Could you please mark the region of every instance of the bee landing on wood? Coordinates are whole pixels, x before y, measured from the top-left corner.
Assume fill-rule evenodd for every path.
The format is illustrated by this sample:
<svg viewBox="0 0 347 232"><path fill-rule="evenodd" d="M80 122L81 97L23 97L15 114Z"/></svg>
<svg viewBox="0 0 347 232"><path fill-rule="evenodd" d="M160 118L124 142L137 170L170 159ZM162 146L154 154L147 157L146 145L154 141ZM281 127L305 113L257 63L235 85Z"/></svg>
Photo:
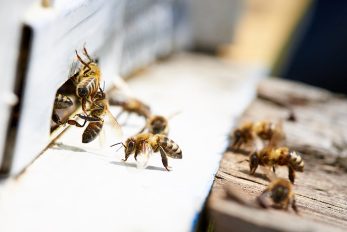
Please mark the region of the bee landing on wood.
<svg viewBox="0 0 347 232"><path fill-rule="evenodd" d="M233 151L237 151L244 145L257 145L258 140L261 140L263 146L268 146L271 140L272 145L277 145L283 140L284 136L283 130L281 122L275 123L269 121L263 120L261 121L244 123L241 127L234 130L232 137L233 143L229 146L228 150ZM261 146L255 146L258 148Z"/></svg>
<svg viewBox="0 0 347 232"><path fill-rule="evenodd" d="M163 135L159 134L154 135L150 133L142 133L129 138L123 143L116 143L110 147L120 144L124 147L125 157L124 161L127 161L130 155L134 154L135 161L137 161L138 156L143 156L144 158L142 163L137 163L139 168L146 168L148 165L148 161L150 157L153 152L160 152L163 165L167 171L170 171L168 164L167 156L171 158L178 159L182 159L182 152L178 145L174 141Z"/></svg>
<svg viewBox="0 0 347 232"><path fill-rule="evenodd" d="M257 201L260 206L264 208L272 207L272 208L289 210L288 209L289 205L292 205L291 206L296 213L298 213L298 210L296 205L295 196L292 185L288 180L280 178L277 178L271 182L267 188L263 191L261 195L257 197Z"/></svg>
<svg viewBox="0 0 347 232"><path fill-rule="evenodd" d="M63 124L63 122L61 122L60 118L56 111L58 109L66 109L73 105L73 102L69 97L59 93L57 93L55 97L54 106L52 115L52 119L55 123L59 125Z"/></svg>
<svg viewBox="0 0 347 232"><path fill-rule="evenodd" d="M258 165L262 165L263 166L272 168L275 173L275 167L279 165L280 166L287 166L289 173L289 179L293 184L295 180L295 171L303 172L304 168L304 162L300 154L294 151L290 151L287 147L273 148L268 146L258 151L251 153L249 158L250 170L250 174L253 175L257 169Z"/></svg>
<svg viewBox="0 0 347 232"><path fill-rule="evenodd" d="M85 47L83 50L84 55L87 57L88 61L84 61L78 54L76 50L75 52L78 59L82 66L74 75L70 77L75 85L76 87L76 94L81 100L82 108L85 113L86 109L86 105L87 101L92 102L95 95L98 91L100 85L101 73L100 69L96 62L90 57Z"/></svg>
<svg viewBox="0 0 347 232"><path fill-rule="evenodd" d="M86 110L90 113L86 115L82 114L77 114L78 118L84 119L84 123L80 124L75 120L68 120L68 124L77 126L78 127L84 127L88 120L89 123L82 135L82 143L88 143L94 140L99 134L102 129L104 122L104 118L106 114L112 124L112 125L116 130L117 136L121 136L121 130L120 126L109 110L108 101L105 94L101 88L95 95L89 109Z"/></svg>

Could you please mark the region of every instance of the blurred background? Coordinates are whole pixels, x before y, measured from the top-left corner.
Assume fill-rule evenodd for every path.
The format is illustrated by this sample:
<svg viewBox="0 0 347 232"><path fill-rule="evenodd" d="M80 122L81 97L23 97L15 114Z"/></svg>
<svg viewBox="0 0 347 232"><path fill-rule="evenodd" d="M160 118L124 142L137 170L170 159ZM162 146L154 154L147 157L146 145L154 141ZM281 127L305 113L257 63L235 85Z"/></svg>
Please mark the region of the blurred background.
<svg viewBox="0 0 347 232"><path fill-rule="evenodd" d="M294 80L330 90L339 94L347 94L346 76L347 52L347 1L311 0L73 0L3 0L0 10L0 63L2 67L0 90L0 173L18 173L35 159L50 144L63 132L64 128L55 133L51 133L51 119L54 100L58 89L68 80L72 64L76 59L75 50L81 51L85 45L91 55L97 59L108 91L114 85L127 83L137 74L145 73L147 68L182 53L193 55L179 58L186 67L201 61L201 65L210 64L213 69L210 73L203 70L201 74L208 76L220 67L224 66L223 72L216 74L213 84L219 87L218 91L206 94L210 82L202 78L198 80L207 86L202 92L196 91L196 96L202 93L206 99L222 99L227 91L239 90L241 94L243 86L250 90L247 96L254 97L255 80L272 77ZM152 82L145 80L138 89L145 91L148 86L160 93L166 90L156 89ZM245 96L240 94L244 99L233 96L230 106L246 104ZM206 180L204 200L210 189L212 181ZM200 198L196 204L198 209L204 204ZM213 179L215 172L211 168L209 178ZM243 85L238 78L246 82L254 81L248 85ZM225 114L228 121L232 121L232 116ZM215 164L219 162L220 156L215 156ZM39 193L42 186L36 185ZM203 102L201 112L205 111ZM175 86L177 91L182 86ZM219 126L227 129L225 124ZM219 107L226 108L222 103ZM225 62L229 68L224 67Z"/></svg>

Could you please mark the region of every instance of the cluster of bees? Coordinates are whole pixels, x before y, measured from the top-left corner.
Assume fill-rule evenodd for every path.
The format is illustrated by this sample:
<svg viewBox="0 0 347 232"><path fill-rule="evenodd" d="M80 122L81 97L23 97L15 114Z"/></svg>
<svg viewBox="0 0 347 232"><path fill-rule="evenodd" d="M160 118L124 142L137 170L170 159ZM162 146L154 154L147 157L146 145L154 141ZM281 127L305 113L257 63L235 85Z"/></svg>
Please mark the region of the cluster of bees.
<svg viewBox="0 0 347 232"><path fill-rule="evenodd" d="M284 139L284 135L282 127L282 123L273 123L269 121L245 122L240 128L235 129L232 135L232 142L228 149L232 151L243 151L250 148L248 163L249 161L250 174L253 176L260 165L265 171L269 178L272 182L268 186L257 199L258 204L265 208L271 207L275 208L288 209L290 204L294 211L297 212L297 208L295 202L295 196L293 190L293 186L295 179L295 175L296 171L303 172L304 168L304 162L301 156L298 152L291 150L287 147L279 146ZM288 176L290 183L287 179L277 178L275 174L277 166L286 166L288 169ZM269 197L272 201L268 201Z"/></svg>
<svg viewBox="0 0 347 232"><path fill-rule="evenodd" d="M130 155L134 155L136 161L139 154L149 158L152 153L160 151L162 163L166 170L170 170L167 157L178 159L182 159L182 151L174 141L167 137L169 132L168 119L162 116L152 114L149 106L136 98L128 97L114 97L109 101L104 90L100 87L101 77L101 72L97 62L90 57L85 47L82 53L87 60L83 60L76 50L76 56L80 64L78 68L69 79L74 85L75 95L81 104L82 112L74 116L84 120L82 124L74 119L69 119L63 122L55 110L67 109L72 106L73 102L69 97L58 92L55 98L54 107L52 115L52 119L57 125L67 124L85 129L82 135L82 143L88 143L94 140L100 133L104 124L104 118L107 115L117 134L115 136L120 137L122 133L122 129L117 120L121 113L127 112L129 114L134 113L145 118L146 122L145 126L135 135L130 137L123 142L117 143L111 146L121 145L124 149L125 155L124 162L128 159ZM109 109L110 104L118 106L122 109L120 113L117 117L113 116Z"/></svg>

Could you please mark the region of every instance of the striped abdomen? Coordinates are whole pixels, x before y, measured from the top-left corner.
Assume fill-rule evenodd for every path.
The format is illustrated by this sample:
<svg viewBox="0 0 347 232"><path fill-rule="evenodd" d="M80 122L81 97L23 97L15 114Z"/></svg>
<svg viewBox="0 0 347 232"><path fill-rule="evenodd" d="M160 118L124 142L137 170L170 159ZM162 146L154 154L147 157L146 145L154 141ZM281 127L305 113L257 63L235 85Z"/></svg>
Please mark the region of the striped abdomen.
<svg viewBox="0 0 347 232"><path fill-rule="evenodd" d="M88 143L94 140L98 135L102 129L103 125L103 121L99 121L101 122L90 122L83 133L82 138L82 143Z"/></svg>
<svg viewBox="0 0 347 232"><path fill-rule="evenodd" d="M172 140L163 135L159 135L159 146L163 148L163 149L167 155L168 156L175 159L182 159L182 152L178 145Z"/></svg>
<svg viewBox="0 0 347 232"><path fill-rule="evenodd" d="M58 95L57 93L55 97L54 108L57 109L64 109L69 107L73 104L72 100L68 97L64 95L58 93Z"/></svg>
<svg viewBox="0 0 347 232"><path fill-rule="evenodd" d="M99 87L99 85L98 78L97 78L93 76L89 76L91 77L87 77L83 78L77 86L76 89L76 95L81 98L86 98L94 93L96 93Z"/></svg>
<svg viewBox="0 0 347 232"><path fill-rule="evenodd" d="M290 166L291 166L294 170L302 172L304 168L304 162L300 154L294 151L291 151L288 156Z"/></svg>

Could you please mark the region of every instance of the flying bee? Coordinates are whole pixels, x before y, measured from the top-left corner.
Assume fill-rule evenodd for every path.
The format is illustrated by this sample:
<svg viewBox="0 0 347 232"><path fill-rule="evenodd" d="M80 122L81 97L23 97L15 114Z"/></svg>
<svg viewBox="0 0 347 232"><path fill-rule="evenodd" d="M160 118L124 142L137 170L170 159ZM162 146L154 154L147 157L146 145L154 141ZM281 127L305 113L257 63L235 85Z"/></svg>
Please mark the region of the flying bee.
<svg viewBox="0 0 347 232"><path fill-rule="evenodd" d="M56 111L58 109L64 109L68 108L73 105L73 102L69 97L59 93L57 93L55 97L54 106L53 108L52 119L55 123L59 125L63 124L61 121L59 116Z"/></svg>
<svg viewBox="0 0 347 232"><path fill-rule="evenodd" d="M274 145L278 143L278 141L282 140L284 136L282 126L282 122L274 123L273 123L269 121L263 120L255 123L254 122L253 129L253 130L256 136L260 138L261 140L270 142L271 141Z"/></svg>
<svg viewBox="0 0 347 232"><path fill-rule="evenodd" d="M168 135L169 130L168 121L169 120L164 117L159 115L154 115L150 117L149 117L147 121L146 126L148 128L148 132L152 134L159 134Z"/></svg>
<svg viewBox="0 0 347 232"><path fill-rule="evenodd" d="M295 171L303 172L304 168L304 162L300 154L294 151L290 151L287 147L272 148L271 146L267 146L260 150L252 153L249 158L250 168L250 174L253 175L259 165L272 168L275 173L275 166L287 166L289 174L289 180L294 184L295 176Z"/></svg>
<svg viewBox="0 0 347 232"><path fill-rule="evenodd" d="M76 87L76 94L81 100L82 108L85 113L86 111L86 105L88 101L91 102L95 96L98 91L100 84L101 74L100 69L96 62L90 57L85 47L83 50L83 54L88 58L87 62L82 59L79 55L77 51L75 51L77 57L79 61L83 66L75 74L71 76L71 78Z"/></svg>
<svg viewBox="0 0 347 232"><path fill-rule="evenodd" d="M273 180L266 189L262 192L260 196L257 197L257 201L260 206L264 208L272 207L272 208L289 210L288 209L289 205L291 205L292 209L298 214L298 210L296 204L295 195L293 191L293 187L291 183L287 180L282 178L278 178L274 180ZM268 201L270 197L272 203Z"/></svg>
<svg viewBox="0 0 347 232"><path fill-rule="evenodd" d="M153 152L160 152L163 165L167 171L170 171L168 164L167 156L171 158L178 159L182 159L182 152L178 145L175 142L164 135L158 134L154 135L150 133L141 133L129 138L123 143L117 143L111 146L114 146L120 144L124 147L125 157L124 161L128 161L127 160L132 153L137 162L138 155L145 156L146 159L143 165L144 168L147 167L149 158Z"/></svg>
<svg viewBox="0 0 347 232"><path fill-rule="evenodd" d="M119 118L122 113L127 112L129 116L130 113L134 113L147 119L148 118L150 117L151 113L150 107L146 104L141 101L141 100L131 97L126 96L121 94L112 94L110 98L110 105L114 105L122 107L122 111L118 114L116 118Z"/></svg>
<svg viewBox="0 0 347 232"><path fill-rule="evenodd" d="M251 122L246 122L239 128L235 129L232 136L231 136L233 141L230 147L227 149L232 151L235 150L239 150L242 145L244 145L248 144L253 141L254 137L253 130L252 132L253 127L253 123Z"/></svg>
<svg viewBox="0 0 347 232"><path fill-rule="evenodd" d="M277 145L284 137L284 135L281 122L277 123L271 123L273 122L262 120L264 121L259 121L254 123L250 122L245 123L239 128L234 131L232 136L233 142L229 147L228 150L235 151L239 150L242 145L248 145L252 143L256 145L259 139L263 142L263 146L266 141L268 146L271 140L272 145Z"/></svg>
<svg viewBox="0 0 347 232"><path fill-rule="evenodd" d="M104 118L106 114L109 118L111 123L116 128L116 132L120 137L121 133L121 129L120 126L109 110L108 101L104 92L100 89L95 95L89 109L86 111L90 111L88 115L81 114L77 114L78 118L84 119L84 123L80 124L75 120L68 120L68 124L77 126L78 127L84 127L88 120L89 123L82 135L82 143L88 143L94 140L98 135L102 129L104 122Z"/></svg>

